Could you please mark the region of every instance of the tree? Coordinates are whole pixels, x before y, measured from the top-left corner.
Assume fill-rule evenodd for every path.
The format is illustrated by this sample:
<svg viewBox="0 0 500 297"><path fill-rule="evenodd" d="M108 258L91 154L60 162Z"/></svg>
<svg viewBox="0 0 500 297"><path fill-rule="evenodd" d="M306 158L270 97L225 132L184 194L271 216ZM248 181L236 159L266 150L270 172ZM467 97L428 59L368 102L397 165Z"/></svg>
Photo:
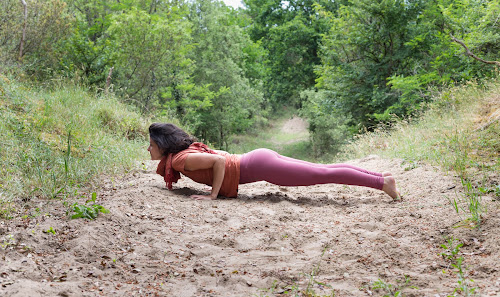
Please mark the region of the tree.
<svg viewBox="0 0 500 297"><path fill-rule="evenodd" d="M319 64L318 50L322 34L328 30L327 23L324 18L319 17L318 13L314 10L314 4L319 1L327 11L335 11L338 6L337 1L326 1L322 0L316 1L309 0L303 1L259 0L245 0L246 11L252 20L252 24L247 28L254 42L260 41L268 53L267 62L269 70L264 80L265 95L276 108L283 104L301 106L300 92L314 86L316 76L314 72L314 67Z"/></svg>
<svg viewBox="0 0 500 297"><path fill-rule="evenodd" d="M58 68L58 48L60 41L67 37L70 33L70 25L72 18L68 13L66 3L60 0L51 0L45 1L35 0L27 2L22 2L18 0L5 0L0 2L0 63L7 65L21 65L26 72L36 78L43 78L53 73L54 69Z"/></svg>
<svg viewBox="0 0 500 297"><path fill-rule="evenodd" d="M331 28L328 34L323 38L321 52L322 65L318 69L318 88L329 90L332 98L343 112L352 116L352 121L350 125L357 128L365 127L372 128L379 120L388 120L391 112L398 108L397 113L404 114L415 102L405 105L399 105L399 98L387 84L387 79L395 74L401 73L406 74L408 70L407 61L416 54L416 50L406 44L411 39L409 27L416 19L421 10L420 1L388 0L371 1L367 0L353 0L346 6L342 6L336 15L320 9L320 13L331 20Z"/></svg>
<svg viewBox="0 0 500 297"><path fill-rule="evenodd" d="M195 95L183 102L185 113L184 120L191 125L194 133L213 143L218 147L227 147L227 142L231 134L244 131L252 126L261 106L262 96L258 89L259 84L253 76L253 83L245 76L253 67L246 67L252 64L252 60L247 53L251 53L255 46L239 25L233 10L229 9L222 2L200 1L193 2L189 18L193 25L192 35L196 46L190 55L196 66L192 81L194 85L207 87L201 95L210 100L208 105L189 105Z"/></svg>
<svg viewBox="0 0 500 297"><path fill-rule="evenodd" d="M186 56L190 49L190 23L183 19L183 14L150 14L146 11L133 7L126 12L117 15L112 18L112 24L107 31L113 41L115 52L115 82L118 94L131 99L145 111L149 111L153 108L161 106L174 94L177 86L185 81L192 66L191 62Z"/></svg>

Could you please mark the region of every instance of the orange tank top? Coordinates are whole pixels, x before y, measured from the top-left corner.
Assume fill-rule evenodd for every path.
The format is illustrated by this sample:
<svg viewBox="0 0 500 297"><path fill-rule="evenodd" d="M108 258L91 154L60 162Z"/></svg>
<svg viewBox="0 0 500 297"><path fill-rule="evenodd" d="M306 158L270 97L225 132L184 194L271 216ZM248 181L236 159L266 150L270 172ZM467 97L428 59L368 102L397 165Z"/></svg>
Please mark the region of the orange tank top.
<svg viewBox="0 0 500 297"><path fill-rule="evenodd" d="M218 151L216 153L225 157L225 173L222 185L218 195L229 197L236 197L237 195L240 176L240 157L241 156ZM172 155L172 165L173 169L181 173L196 182L205 184L211 186L213 181L213 168L193 171L186 171L184 168L186 158L189 153L200 153L200 151L190 147L177 153Z"/></svg>

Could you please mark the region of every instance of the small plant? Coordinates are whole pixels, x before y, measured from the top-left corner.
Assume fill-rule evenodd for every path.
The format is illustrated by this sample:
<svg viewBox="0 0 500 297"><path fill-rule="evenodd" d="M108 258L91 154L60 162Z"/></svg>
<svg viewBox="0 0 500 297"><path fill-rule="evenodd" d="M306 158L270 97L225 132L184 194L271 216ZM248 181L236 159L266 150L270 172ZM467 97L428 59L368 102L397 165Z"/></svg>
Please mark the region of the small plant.
<svg viewBox="0 0 500 297"><path fill-rule="evenodd" d="M297 282L295 282L291 285L286 286L279 292L279 296L290 296L297 297L301 296L310 297L334 297L335 293L332 286L326 284L318 281L314 278L317 276L320 269L320 263L318 263L312 270L311 274L305 273L300 273L300 276L306 276L307 284L305 288L301 288L300 284ZM261 289L262 293L258 297L263 297L274 296L278 287L278 281L274 281L272 286L268 289ZM325 288L331 290L330 294L321 295L315 292L314 286L318 286L321 290ZM326 247L322 254L322 257L326 251Z"/></svg>
<svg viewBox="0 0 500 297"><path fill-rule="evenodd" d="M467 179L462 177L461 180L465 193L462 195L457 195L457 197L452 200L448 198L450 203L456 212L462 220L456 227L468 227L475 228L480 226L482 217L482 213L486 212L486 208L482 203L481 195L486 191L483 188L472 185L471 181ZM460 213L464 213L467 217L462 217Z"/></svg>
<svg viewBox="0 0 500 297"><path fill-rule="evenodd" d="M477 288L470 286L474 281L466 277L466 273L463 264L464 259L462 256L458 257L459 249L464 245L461 243L456 244L458 241L453 238L449 238L447 241L447 244L442 244L441 247L446 251L440 254L440 255L451 264L451 266L457 269L458 283L458 287L454 289L453 295L448 296L450 297L454 296L458 293L464 296L476 296L476 292Z"/></svg>
<svg viewBox="0 0 500 297"><path fill-rule="evenodd" d="M8 247L12 245L15 245L16 243L12 234L9 234L5 236L2 243L0 245L2 249L6 249Z"/></svg>
<svg viewBox="0 0 500 297"><path fill-rule="evenodd" d="M335 294L332 287L331 286L321 282L318 282L315 278L318 274L320 266L319 262L315 268L314 267L310 274L305 273L303 274L307 279L307 285L305 290L304 291L304 295L312 297L321 296L325 297L330 296L328 297L333 297L336 295ZM324 287L332 290L330 295L317 295L313 288L315 284L321 288L325 288ZM324 255L324 250L323 253Z"/></svg>
<svg viewBox="0 0 500 297"><path fill-rule="evenodd" d="M500 199L500 185L495 185L497 186L492 186L491 188L483 187L479 187L478 189L481 193L486 194L493 194L497 200Z"/></svg>
<svg viewBox="0 0 500 297"><path fill-rule="evenodd" d="M458 283L459 287L455 288L454 293L459 293L463 295L464 296L476 296L476 289L478 288L472 287L471 288L471 283L475 282L471 279L467 279L465 275L463 266L462 265L463 261L463 257L458 257L455 262L452 266L457 269Z"/></svg>
<svg viewBox="0 0 500 297"><path fill-rule="evenodd" d="M260 293L258 296L259 297L266 297L271 296L273 295L275 290L276 290L278 286L278 282L279 281L275 280L269 289L259 289ZM255 294L254 296L256 296Z"/></svg>
<svg viewBox="0 0 500 297"><path fill-rule="evenodd" d="M419 167L419 165L417 161L411 160L402 160L404 161L400 164L405 167L404 168L405 171L409 171L418 167Z"/></svg>
<svg viewBox="0 0 500 297"><path fill-rule="evenodd" d="M3 200L2 194L0 191L0 219L10 219L12 218L11 213L13 213L15 210L10 201L7 201Z"/></svg>
<svg viewBox="0 0 500 297"><path fill-rule="evenodd" d="M403 281L397 280L397 282L402 284L396 285L395 285L388 283L381 279L379 279L372 284L371 287L372 290L382 290L384 295L381 296L384 297L403 297L402 290L408 287L412 288L417 289L417 287L408 285L410 284L410 277L405 275L404 274L404 279Z"/></svg>
<svg viewBox="0 0 500 297"><path fill-rule="evenodd" d="M100 212L103 213L109 213L109 210L100 205L95 203L97 196L97 195L94 191L92 194L92 199L87 201L84 205L81 205L76 202L71 206L69 211L76 213L71 216L71 219L84 218L92 220L96 218ZM89 202L93 203L89 206L88 204Z"/></svg>
<svg viewBox="0 0 500 297"><path fill-rule="evenodd" d="M55 229L54 231L53 227L48 227L50 228L43 232L48 233L50 233L54 235L56 234Z"/></svg>
<svg viewBox="0 0 500 297"><path fill-rule="evenodd" d="M446 260L452 262L456 259L457 254L459 253L459 249L464 245L457 240L456 241L453 237L449 237L447 241L447 244L441 244L441 246L445 251L439 254L440 255Z"/></svg>

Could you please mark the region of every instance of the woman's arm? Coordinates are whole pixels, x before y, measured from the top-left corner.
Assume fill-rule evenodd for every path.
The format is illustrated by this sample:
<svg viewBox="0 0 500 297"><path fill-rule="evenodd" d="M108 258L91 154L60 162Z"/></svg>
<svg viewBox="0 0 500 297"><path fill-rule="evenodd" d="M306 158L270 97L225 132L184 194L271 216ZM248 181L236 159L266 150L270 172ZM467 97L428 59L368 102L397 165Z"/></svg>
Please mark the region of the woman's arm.
<svg viewBox="0 0 500 297"><path fill-rule="evenodd" d="M193 195L190 197L200 200L212 200L217 198L219 192L224 178L225 172L225 157L220 155L203 153L192 153L187 155L184 165L184 169L187 171L193 171L205 169L213 169L213 173L212 190L210 196L200 195Z"/></svg>

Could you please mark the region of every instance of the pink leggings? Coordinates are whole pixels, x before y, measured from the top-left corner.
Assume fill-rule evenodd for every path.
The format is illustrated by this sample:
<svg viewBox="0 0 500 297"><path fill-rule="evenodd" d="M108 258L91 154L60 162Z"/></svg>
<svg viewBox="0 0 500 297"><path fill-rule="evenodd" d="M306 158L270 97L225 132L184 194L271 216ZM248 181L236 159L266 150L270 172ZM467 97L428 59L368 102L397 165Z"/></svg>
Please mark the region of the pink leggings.
<svg viewBox="0 0 500 297"><path fill-rule="evenodd" d="M240 164L240 179L239 183L243 184L260 181L266 181L276 185L285 186L306 186L318 184L334 183L369 187L381 190L383 186L384 179L381 173L372 172L347 164L317 164L282 156L272 150L266 149L257 149L243 155Z"/></svg>

